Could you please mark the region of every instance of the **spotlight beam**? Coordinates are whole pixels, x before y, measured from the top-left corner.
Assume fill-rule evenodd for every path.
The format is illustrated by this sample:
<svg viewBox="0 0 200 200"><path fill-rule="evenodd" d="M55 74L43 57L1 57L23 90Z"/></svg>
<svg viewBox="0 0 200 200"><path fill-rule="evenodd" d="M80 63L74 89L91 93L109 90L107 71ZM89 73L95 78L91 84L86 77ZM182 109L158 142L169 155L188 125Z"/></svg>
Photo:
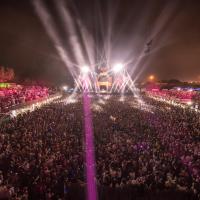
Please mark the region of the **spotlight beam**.
<svg viewBox="0 0 200 200"><path fill-rule="evenodd" d="M47 9L45 5L42 1L38 0L32 2L35 9L36 13L41 21L54 45L58 53L66 67L68 67L69 71L73 77L74 79L75 75L75 70L72 69L73 65L70 60L69 57L69 56L63 46L59 38L59 34L57 32L55 28L55 23L54 25L53 20Z"/></svg>
<svg viewBox="0 0 200 200"><path fill-rule="evenodd" d="M57 11L58 9L58 14L59 14L61 19L65 25L66 28L65 29L66 34L70 35L69 36L69 41L71 45L71 47L75 57L78 64L81 65L85 62L84 59L82 50L79 39L77 36L77 31L76 33L74 22L71 16L69 11L65 5L63 0L61 1L54 1L56 5Z"/></svg>

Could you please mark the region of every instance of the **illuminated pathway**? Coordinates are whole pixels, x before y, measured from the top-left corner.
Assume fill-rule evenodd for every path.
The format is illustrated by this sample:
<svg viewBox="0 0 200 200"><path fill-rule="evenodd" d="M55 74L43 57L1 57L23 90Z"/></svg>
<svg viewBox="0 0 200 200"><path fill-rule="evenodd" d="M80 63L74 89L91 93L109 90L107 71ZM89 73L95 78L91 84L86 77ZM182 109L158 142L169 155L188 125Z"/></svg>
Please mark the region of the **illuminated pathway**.
<svg viewBox="0 0 200 200"><path fill-rule="evenodd" d="M86 94L84 94L83 99L84 112L85 136L85 144L86 162L86 169L87 187L87 200L97 200L97 192L95 178L96 173L95 172L95 156L93 138L94 138L93 133L92 116L90 108L90 99L88 95Z"/></svg>

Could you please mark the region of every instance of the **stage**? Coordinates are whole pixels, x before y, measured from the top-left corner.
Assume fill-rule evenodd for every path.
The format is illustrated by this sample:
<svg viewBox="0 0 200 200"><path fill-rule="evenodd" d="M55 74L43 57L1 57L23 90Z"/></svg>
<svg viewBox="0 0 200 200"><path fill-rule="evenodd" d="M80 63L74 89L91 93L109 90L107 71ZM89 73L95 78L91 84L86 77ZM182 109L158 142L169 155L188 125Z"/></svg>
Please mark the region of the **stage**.
<svg viewBox="0 0 200 200"><path fill-rule="evenodd" d="M138 90L135 86L134 82L128 72L125 65L119 63L115 65L113 66L115 67L99 67L98 69L94 70L93 70L87 66L85 66L80 69L80 74L74 79L75 85L76 90L79 92L84 92L102 94L119 94L130 93L134 94L138 92Z"/></svg>

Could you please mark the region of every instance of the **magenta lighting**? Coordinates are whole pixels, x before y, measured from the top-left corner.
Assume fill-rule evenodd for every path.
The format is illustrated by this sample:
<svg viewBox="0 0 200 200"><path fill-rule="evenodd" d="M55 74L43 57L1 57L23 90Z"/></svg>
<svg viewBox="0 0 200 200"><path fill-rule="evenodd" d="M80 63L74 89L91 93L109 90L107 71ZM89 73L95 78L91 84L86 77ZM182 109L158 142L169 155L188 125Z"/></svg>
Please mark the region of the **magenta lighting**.
<svg viewBox="0 0 200 200"><path fill-rule="evenodd" d="M90 98L87 94L83 94L84 109L84 113L85 137L85 143L86 165L86 169L87 187L87 200L97 200L97 192L95 179L96 175L95 166L95 155L94 142L93 131L92 116L90 108Z"/></svg>

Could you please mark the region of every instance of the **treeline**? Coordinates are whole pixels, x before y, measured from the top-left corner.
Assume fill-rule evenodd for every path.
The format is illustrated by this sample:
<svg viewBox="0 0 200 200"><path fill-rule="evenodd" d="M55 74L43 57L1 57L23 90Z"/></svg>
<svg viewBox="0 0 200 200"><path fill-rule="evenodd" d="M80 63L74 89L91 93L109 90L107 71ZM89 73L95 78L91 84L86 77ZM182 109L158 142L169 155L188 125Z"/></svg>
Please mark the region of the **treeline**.
<svg viewBox="0 0 200 200"><path fill-rule="evenodd" d="M15 76L14 70L11 68L7 68L6 66L6 68L2 66L0 68L0 82L4 82L13 80Z"/></svg>

